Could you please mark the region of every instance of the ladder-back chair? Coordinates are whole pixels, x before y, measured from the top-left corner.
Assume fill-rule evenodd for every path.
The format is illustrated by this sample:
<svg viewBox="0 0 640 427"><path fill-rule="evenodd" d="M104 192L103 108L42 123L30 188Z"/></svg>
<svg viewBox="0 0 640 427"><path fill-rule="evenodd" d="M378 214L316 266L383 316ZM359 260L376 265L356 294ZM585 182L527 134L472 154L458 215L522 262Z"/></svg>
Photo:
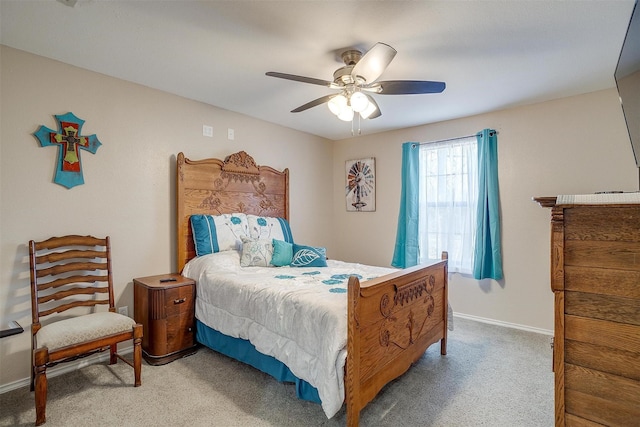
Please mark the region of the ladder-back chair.
<svg viewBox="0 0 640 427"><path fill-rule="evenodd" d="M116 313L111 266L111 249L109 236L103 239L90 236L72 236L54 237L41 242L29 241L32 306L32 357L31 390L35 391L36 425L42 425L46 420L47 378L46 369L59 363L72 361L108 349L110 353L109 364L117 363L117 357L133 367L136 387L141 385L141 347L143 328L129 317ZM117 343L133 339L133 363L117 355ZM108 305L108 311L96 309L98 305ZM43 318L55 314L48 318L41 324Z"/></svg>

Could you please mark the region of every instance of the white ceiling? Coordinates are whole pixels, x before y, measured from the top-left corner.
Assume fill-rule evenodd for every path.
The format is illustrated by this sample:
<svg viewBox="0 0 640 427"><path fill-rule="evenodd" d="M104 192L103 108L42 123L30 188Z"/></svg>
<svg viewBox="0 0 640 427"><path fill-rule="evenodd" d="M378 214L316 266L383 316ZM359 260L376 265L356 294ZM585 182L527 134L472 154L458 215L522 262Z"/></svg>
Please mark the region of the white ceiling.
<svg viewBox="0 0 640 427"><path fill-rule="evenodd" d="M380 80L443 80L448 86L442 94L375 96L383 116L360 124L364 134L425 124L614 87L613 75L633 6L634 0L559 1L555 0L457 1L134 1L79 0L73 8L54 0L0 0L0 42L5 45L161 90L333 140L351 137L351 124L340 121L323 105L298 113L288 112L304 103L333 92L329 88L264 76L267 70L331 80L334 71L343 65L336 53L350 47L370 48L377 42L388 43L399 52Z"/></svg>

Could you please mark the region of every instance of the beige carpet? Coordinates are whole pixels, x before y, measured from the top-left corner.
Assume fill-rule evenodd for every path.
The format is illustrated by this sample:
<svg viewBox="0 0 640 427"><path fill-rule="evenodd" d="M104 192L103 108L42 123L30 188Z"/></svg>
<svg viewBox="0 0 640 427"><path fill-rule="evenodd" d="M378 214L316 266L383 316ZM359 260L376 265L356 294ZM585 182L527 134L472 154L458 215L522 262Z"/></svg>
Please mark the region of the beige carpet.
<svg viewBox="0 0 640 427"><path fill-rule="evenodd" d="M224 426L344 426L346 420L344 408L332 419L327 419L319 405L297 400L293 385L279 383L261 372L207 349L201 349L194 355L157 368L143 364L142 387L133 388L133 370L121 362L114 366L97 364L50 379L46 426ZM361 414L361 426L489 426L494 427L553 426L553 374L551 370L552 356L549 336L484 324L456 318L454 331L449 332L448 356L440 356L439 345L433 345L405 375L386 386ZM0 395L0 426L32 426L35 419L33 396L26 387Z"/></svg>

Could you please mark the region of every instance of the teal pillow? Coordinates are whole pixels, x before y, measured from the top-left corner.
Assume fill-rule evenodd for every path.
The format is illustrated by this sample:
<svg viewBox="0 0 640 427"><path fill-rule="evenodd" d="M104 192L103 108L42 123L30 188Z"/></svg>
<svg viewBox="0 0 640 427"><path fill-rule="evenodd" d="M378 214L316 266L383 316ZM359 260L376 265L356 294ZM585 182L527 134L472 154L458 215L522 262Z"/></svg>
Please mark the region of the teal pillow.
<svg viewBox="0 0 640 427"><path fill-rule="evenodd" d="M293 244L293 256L291 264L292 267L327 267L326 258L326 248L319 247L315 247Z"/></svg>
<svg viewBox="0 0 640 427"><path fill-rule="evenodd" d="M271 264L277 267L286 266L291 264L293 257L293 244L283 241L284 240L273 239L273 255L271 260Z"/></svg>

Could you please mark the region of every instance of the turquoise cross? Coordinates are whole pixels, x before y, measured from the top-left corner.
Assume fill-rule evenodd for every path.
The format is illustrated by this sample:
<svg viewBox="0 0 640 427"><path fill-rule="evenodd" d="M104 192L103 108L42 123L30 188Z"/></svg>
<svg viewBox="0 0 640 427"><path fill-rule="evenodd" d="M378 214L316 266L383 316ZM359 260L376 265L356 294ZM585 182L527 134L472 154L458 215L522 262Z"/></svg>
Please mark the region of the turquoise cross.
<svg viewBox="0 0 640 427"><path fill-rule="evenodd" d="M80 153L80 149L95 154L101 144L96 135L82 136L81 131L84 121L70 112L66 114L55 116L59 126L59 131L55 131L44 126L40 126L37 131L33 134L43 147L54 145L58 145L58 158L54 180L57 183L67 188L71 188L77 185L84 184Z"/></svg>

